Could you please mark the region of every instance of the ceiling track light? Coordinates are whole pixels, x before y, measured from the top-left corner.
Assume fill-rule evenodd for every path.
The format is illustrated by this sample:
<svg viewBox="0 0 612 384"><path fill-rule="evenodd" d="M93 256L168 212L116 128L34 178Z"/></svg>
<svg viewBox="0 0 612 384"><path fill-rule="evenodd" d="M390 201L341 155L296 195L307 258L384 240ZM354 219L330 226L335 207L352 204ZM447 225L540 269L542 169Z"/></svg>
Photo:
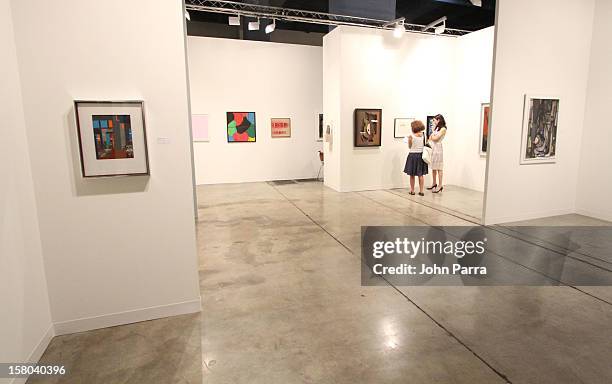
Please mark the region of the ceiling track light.
<svg viewBox="0 0 612 384"><path fill-rule="evenodd" d="M190 15L188 11L186 10L185 9L184 15L185 19L189 21L191 21Z"/></svg>
<svg viewBox="0 0 612 384"><path fill-rule="evenodd" d="M395 19L386 23L381 26L386 29L392 27L393 27L393 33L394 37L398 38L402 37L405 31L406 31L404 23L405 23L405 18L404 17L396 19Z"/></svg>
<svg viewBox="0 0 612 384"><path fill-rule="evenodd" d="M229 16L228 21L229 25L234 26L238 26L241 24L240 19L240 15L235 15L237 16Z"/></svg>
<svg viewBox="0 0 612 384"><path fill-rule="evenodd" d="M268 24L265 28L265 33L268 34L272 33L275 29L276 25L276 19L274 19L273 18L272 23Z"/></svg>
<svg viewBox="0 0 612 384"><path fill-rule="evenodd" d="M260 29L260 25L259 18L257 18L257 21L252 21L248 23L248 30L253 31L258 30Z"/></svg>
<svg viewBox="0 0 612 384"><path fill-rule="evenodd" d="M444 33L446 30L446 25L447 17L445 16L441 18L434 21L426 26L422 28L422 32L424 32L428 30L433 28L434 29L434 33L439 35Z"/></svg>

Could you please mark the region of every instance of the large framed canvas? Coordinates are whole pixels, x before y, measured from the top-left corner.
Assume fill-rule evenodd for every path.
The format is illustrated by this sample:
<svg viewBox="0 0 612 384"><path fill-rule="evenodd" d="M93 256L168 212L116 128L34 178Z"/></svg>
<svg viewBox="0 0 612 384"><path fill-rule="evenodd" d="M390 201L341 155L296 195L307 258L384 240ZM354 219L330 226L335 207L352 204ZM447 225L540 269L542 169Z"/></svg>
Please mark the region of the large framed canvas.
<svg viewBox="0 0 612 384"><path fill-rule="evenodd" d="M209 133L208 114L193 114L192 117L192 133L194 142L209 142Z"/></svg>
<svg viewBox="0 0 612 384"><path fill-rule="evenodd" d="M415 119L411 118L394 118L394 138L403 138L411 135L412 131L411 124Z"/></svg>
<svg viewBox="0 0 612 384"><path fill-rule="evenodd" d="M486 156L488 148L488 142L490 127L490 103L482 103L481 106L481 116L479 144L479 152L481 156Z"/></svg>
<svg viewBox="0 0 612 384"><path fill-rule="evenodd" d="M324 121L323 114L318 114L317 122L316 129L317 127L316 136L316 141L323 141L324 133Z"/></svg>
<svg viewBox="0 0 612 384"><path fill-rule="evenodd" d="M355 109L354 114L354 147L376 147L381 146L382 116L382 109Z"/></svg>
<svg viewBox="0 0 612 384"><path fill-rule="evenodd" d="M78 135L82 177L97 177L139 175L149 175L149 166L143 101L86 101L76 100L74 104Z"/></svg>
<svg viewBox="0 0 612 384"><path fill-rule="evenodd" d="M227 112L227 139L229 143L242 142L256 142L256 123L255 112Z"/></svg>
<svg viewBox="0 0 612 384"><path fill-rule="evenodd" d="M287 138L291 137L291 122L290 118L271 118L271 138Z"/></svg>
<svg viewBox="0 0 612 384"><path fill-rule="evenodd" d="M435 129L435 125L434 120L435 116L429 115L426 119L426 138L429 139L429 138Z"/></svg>
<svg viewBox="0 0 612 384"><path fill-rule="evenodd" d="M557 156L556 149L560 99L557 97L550 97L529 95L525 95L524 113L520 162L524 164L555 163Z"/></svg>

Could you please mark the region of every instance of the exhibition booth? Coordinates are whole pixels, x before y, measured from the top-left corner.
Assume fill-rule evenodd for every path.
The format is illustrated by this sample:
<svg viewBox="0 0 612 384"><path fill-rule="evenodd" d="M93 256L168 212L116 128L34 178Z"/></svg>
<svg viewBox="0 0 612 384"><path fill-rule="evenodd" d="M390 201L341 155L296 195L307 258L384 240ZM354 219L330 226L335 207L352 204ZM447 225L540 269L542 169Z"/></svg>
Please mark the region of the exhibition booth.
<svg viewBox="0 0 612 384"><path fill-rule="evenodd" d="M201 311L196 224L196 185L305 180L342 196L377 189L460 217L472 223L496 224L576 213L612 222L612 178L607 167L612 161L608 145L612 138L606 113L612 102L610 1L498 0L495 26L459 36L407 31L397 38L391 29L337 26L323 38L323 47L266 42L186 36L184 3L173 1L74 1L56 2L0 0L0 47L4 53L1 69L7 82L0 92L6 123L1 126L7 144L1 153L3 187L2 266L0 273L5 311L2 353L6 361L37 361L53 336ZM449 130L444 142L444 193L407 196L408 177L404 172L410 123L416 119L428 124L436 113L445 115Z"/></svg>

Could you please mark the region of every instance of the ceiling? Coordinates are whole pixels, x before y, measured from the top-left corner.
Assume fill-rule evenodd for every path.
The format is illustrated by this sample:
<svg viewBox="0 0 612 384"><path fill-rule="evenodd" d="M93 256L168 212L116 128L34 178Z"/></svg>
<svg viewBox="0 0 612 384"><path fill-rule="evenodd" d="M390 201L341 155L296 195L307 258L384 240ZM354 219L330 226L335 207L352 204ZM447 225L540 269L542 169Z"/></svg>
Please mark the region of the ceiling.
<svg viewBox="0 0 612 384"><path fill-rule="evenodd" d="M447 17L446 27L471 31L479 30L493 25L495 20L495 0L482 0L482 7L475 6L468 0L395 0L395 18L405 17L407 23L425 25L444 16ZM239 2L312 11L330 13L330 3L341 4L346 11L332 13L381 19L376 10L377 6L382 3L388 2L392 4L393 0L386 0L378 2L378 0L358 0L352 3L348 0L248 0ZM307 32L327 33L330 26L295 22L279 22L277 24L277 29ZM228 25L228 16L223 14L216 14L205 12L190 11L191 21L196 22L218 23L224 25ZM352 6L360 2L360 6Z"/></svg>

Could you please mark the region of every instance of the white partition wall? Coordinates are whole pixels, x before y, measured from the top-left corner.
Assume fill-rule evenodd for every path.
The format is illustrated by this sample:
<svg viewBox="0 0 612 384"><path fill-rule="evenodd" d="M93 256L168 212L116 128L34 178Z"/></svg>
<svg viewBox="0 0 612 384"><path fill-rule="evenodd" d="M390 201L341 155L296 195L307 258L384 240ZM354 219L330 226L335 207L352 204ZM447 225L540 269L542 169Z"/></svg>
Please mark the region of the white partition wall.
<svg viewBox="0 0 612 384"><path fill-rule="evenodd" d="M444 114L449 127L445 148L446 182L478 190L484 190L484 171L486 159L480 156L478 149L481 103L489 101L492 55L493 29L489 28L461 38L407 33L400 39L393 37L392 31L388 31L351 27L339 27L324 37L324 111L327 121L334 127L333 144L325 144L326 160L326 185L340 191L386 189L406 186L409 180L403 171L408 149L402 138L394 138L394 119L405 117L425 121L428 115ZM355 148L353 137L353 113L355 108L382 108L382 147Z"/></svg>
<svg viewBox="0 0 612 384"><path fill-rule="evenodd" d="M197 184L227 183L310 178L316 177L320 167L317 151L321 149L321 142L316 140L318 125L318 116L322 111L322 47L203 37L188 37L188 49L192 114L208 114L209 142L194 142L194 157ZM256 143L228 143L226 133L226 112L256 112ZM271 138L270 118L291 118L291 138Z"/></svg>
<svg viewBox="0 0 612 384"><path fill-rule="evenodd" d="M145 0L111 0L12 1L13 19L22 90L25 119L52 316L59 334L184 313L199 311L200 305L197 269L189 130L189 119L182 3L174 0L155 1L154 5ZM95 100L144 100L151 176L86 179L81 178L73 104L74 99Z"/></svg>
<svg viewBox="0 0 612 384"><path fill-rule="evenodd" d="M612 180L610 168L612 164L612 128L610 116L610 109L612 105L612 45L609 40L612 35L612 0L596 0L595 17L593 29L593 38L591 46L590 63L582 144L577 189L577 211L582 214L612 221Z"/></svg>
<svg viewBox="0 0 612 384"><path fill-rule="evenodd" d="M21 91L9 0L0 0L0 51L2 55L0 62L0 78L2 82L0 89L0 109L3 121L0 125L3 147L0 153L0 304L0 362L33 362L37 361L53 335L47 287L42 256L38 222L26 136L26 132L22 106Z"/></svg>
<svg viewBox="0 0 612 384"><path fill-rule="evenodd" d="M594 0L557 1L553 0L498 0L496 27L496 47L493 85L492 126L490 149L491 153L487 173L487 191L485 201L485 223L489 224L570 213L576 211L576 186L578 178L585 106L586 87L588 74L594 6ZM524 94L531 94L559 97L560 101L557 141L557 161L553 164L540 164L520 165Z"/></svg>

